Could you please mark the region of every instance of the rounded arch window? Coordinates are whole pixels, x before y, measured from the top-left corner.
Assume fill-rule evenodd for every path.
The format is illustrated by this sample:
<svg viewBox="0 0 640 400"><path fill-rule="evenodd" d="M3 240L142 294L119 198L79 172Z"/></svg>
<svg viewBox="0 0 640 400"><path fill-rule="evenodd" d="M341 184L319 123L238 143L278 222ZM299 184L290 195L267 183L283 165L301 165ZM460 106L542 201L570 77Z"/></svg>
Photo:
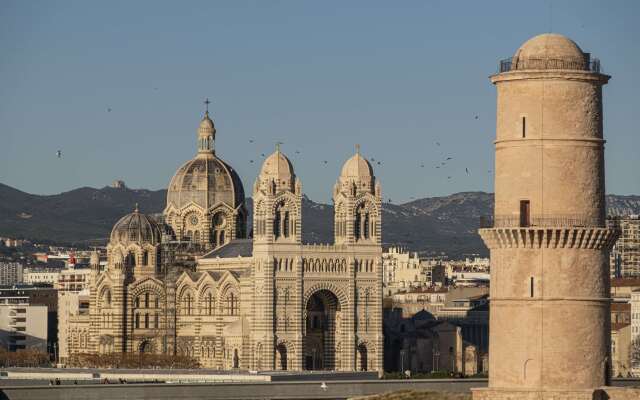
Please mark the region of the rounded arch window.
<svg viewBox="0 0 640 400"><path fill-rule="evenodd" d="M226 217L224 213L222 212L217 212L213 217L212 221L215 228L222 228L226 226Z"/></svg>
<svg viewBox="0 0 640 400"><path fill-rule="evenodd" d="M281 200L276 203L275 212L273 224L273 229L274 237L276 240L280 238L287 238L291 236L294 230L293 223L292 209L286 200Z"/></svg>
<svg viewBox="0 0 640 400"><path fill-rule="evenodd" d="M371 211L369 205L365 202L359 204L356 208L355 212L354 231L354 236L356 240L365 240L371 238L372 226L373 225L371 215Z"/></svg>

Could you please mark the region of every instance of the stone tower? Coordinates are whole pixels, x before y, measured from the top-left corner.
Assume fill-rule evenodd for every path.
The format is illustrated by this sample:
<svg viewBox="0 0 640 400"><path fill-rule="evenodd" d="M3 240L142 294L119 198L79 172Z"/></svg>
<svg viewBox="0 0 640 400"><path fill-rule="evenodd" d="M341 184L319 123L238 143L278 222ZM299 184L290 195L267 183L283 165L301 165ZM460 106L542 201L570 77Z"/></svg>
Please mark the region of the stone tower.
<svg viewBox="0 0 640 400"><path fill-rule="evenodd" d="M593 399L597 388L607 385L610 363L610 285L608 271L608 253L617 233L605 227L604 147L602 113L602 87L611 78L601 73L599 62L583 51L570 39L558 34L544 34L532 38L519 48L513 57L500 63L500 72L490 78L497 89L497 116L495 166L495 215L491 222L485 220L479 232L491 252L490 365L489 388L474 390L474 399Z"/></svg>
<svg viewBox="0 0 640 400"><path fill-rule="evenodd" d="M264 162L253 189L254 213L253 230L254 234L253 255L256 265L254 272L254 304L255 316L253 320L252 338L254 346L254 356L253 369L276 369L274 349L277 345L274 333L274 320L295 315L295 311L303 308L300 304L301 298L294 294L301 291L302 286L300 257L291 257L299 252L301 241L301 229L302 187L300 179L296 175L292 164L277 144L276 150ZM293 287L286 286L286 302L283 288L276 287L279 271L286 271L290 272L286 279ZM301 359L289 353L289 369L301 369ZM301 322L294 319L288 331L301 332ZM298 334L288 338L295 347L300 347L302 336ZM283 303L276 312L274 302Z"/></svg>

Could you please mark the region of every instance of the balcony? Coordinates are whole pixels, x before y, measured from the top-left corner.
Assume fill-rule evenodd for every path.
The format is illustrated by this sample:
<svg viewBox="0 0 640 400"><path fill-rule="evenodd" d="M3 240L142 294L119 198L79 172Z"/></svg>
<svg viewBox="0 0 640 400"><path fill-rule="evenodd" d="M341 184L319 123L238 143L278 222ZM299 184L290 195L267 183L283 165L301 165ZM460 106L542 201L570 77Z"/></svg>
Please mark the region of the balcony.
<svg viewBox="0 0 640 400"><path fill-rule="evenodd" d="M600 60L594 58L592 61L589 56L582 60L578 59L558 59L536 58L519 58L514 64L514 58L502 59L499 64L499 73L521 70L572 70L585 71L597 73L601 73L601 67Z"/></svg>
<svg viewBox="0 0 640 400"><path fill-rule="evenodd" d="M506 215L484 216L480 217L480 228L548 228L563 228L586 227L605 227L604 220L594 217L568 214L566 215L534 215L524 218L518 215Z"/></svg>

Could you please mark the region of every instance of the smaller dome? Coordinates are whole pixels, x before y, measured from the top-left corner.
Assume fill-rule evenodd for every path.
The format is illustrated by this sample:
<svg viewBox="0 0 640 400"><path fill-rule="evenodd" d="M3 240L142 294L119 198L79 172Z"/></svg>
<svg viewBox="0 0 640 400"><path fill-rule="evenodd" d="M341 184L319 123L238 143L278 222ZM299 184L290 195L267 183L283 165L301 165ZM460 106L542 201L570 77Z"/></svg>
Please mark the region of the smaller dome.
<svg viewBox="0 0 640 400"><path fill-rule="evenodd" d="M370 163L363 157L362 157L358 151L356 154L346 161L342 168L341 175L342 178L353 178L358 179L363 178L367 178L369 179L373 177L373 169Z"/></svg>
<svg viewBox="0 0 640 400"><path fill-rule="evenodd" d="M585 56L583 52L575 42L563 35L552 33L546 33L534 37L525 42L515 53L514 58L537 59L556 59L579 60L584 60Z"/></svg>
<svg viewBox="0 0 640 400"><path fill-rule="evenodd" d="M135 211L121 218L113 227L110 238L110 243L119 243L123 244L134 243L141 244L145 243L156 244L160 243L161 233L158 225L153 219L146 215L138 212L137 207Z"/></svg>
<svg viewBox="0 0 640 400"><path fill-rule="evenodd" d="M260 174L263 177L271 177L276 178L279 180L290 180L295 176L292 164L288 158L282 153L278 147L274 153L267 157L262 166Z"/></svg>

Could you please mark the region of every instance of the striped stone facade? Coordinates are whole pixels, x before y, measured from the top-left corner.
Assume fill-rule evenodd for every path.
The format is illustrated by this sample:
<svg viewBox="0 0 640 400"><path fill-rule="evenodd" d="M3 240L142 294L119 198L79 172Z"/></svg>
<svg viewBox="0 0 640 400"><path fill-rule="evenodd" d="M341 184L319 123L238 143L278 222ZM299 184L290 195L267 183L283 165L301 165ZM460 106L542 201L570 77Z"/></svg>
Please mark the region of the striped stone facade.
<svg viewBox="0 0 640 400"><path fill-rule="evenodd" d="M358 153L346 162L334 188L336 235L335 244L312 245L302 244L302 187L288 158L278 148L264 163L253 188L253 239L243 239L242 234L246 221L243 205L238 205L237 196L244 196L235 179L205 179L190 193L178 186L170 188L163 224L135 210L114 225L107 251L107 267L101 271L97 261L91 266L89 314L73 320L90 333L86 344L70 343L70 352L108 353L112 352L178 354L196 358L203 367L215 369L381 371L383 363L381 214L381 190L368 161ZM206 116L199 132L199 138L214 137ZM214 156L208 144L199 148L197 159ZM224 220L208 221L220 209L230 210ZM188 170L193 176L211 173L204 161L205 168ZM182 203L186 195L203 199L202 204ZM196 211L202 213L191 222L185 215ZM201 232L196 240L195 232L200 222L207 233ZM218 187L225 189L223 195L211 194ZM192 232L185 236L187 224L192 224ZM200 212L196 205L209 211Z"/></svg>

